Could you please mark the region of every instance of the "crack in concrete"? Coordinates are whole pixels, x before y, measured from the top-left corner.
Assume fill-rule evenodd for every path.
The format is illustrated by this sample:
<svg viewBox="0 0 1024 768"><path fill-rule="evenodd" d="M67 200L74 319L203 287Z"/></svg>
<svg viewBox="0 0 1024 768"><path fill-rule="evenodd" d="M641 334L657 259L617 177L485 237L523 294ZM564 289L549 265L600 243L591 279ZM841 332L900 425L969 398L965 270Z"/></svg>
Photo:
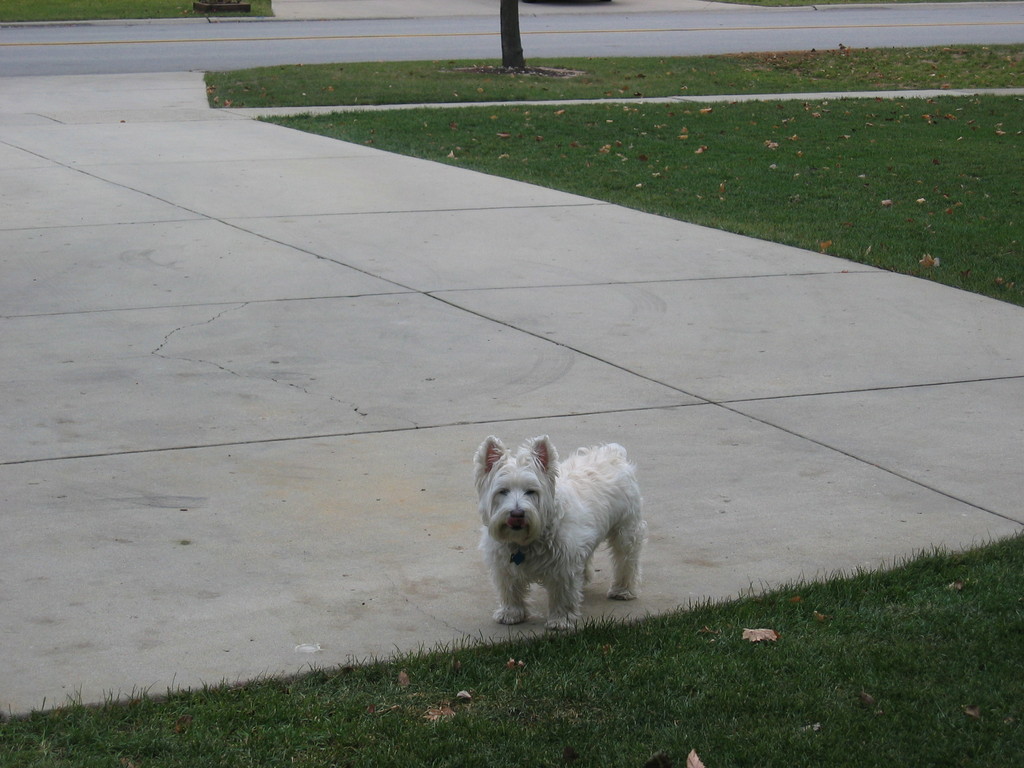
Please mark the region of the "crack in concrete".
<svg viewBox="0 0 1024 768"><path fill-rule="evenodd" d="M239 378L269 381L275 384L295 389L311 397L322 398L349 409L361 417L367 417L368 411L351 402L347 402L331 394L313 391L309 387L271 376L251 375L233 369L212 360L167 354L163 352L174 336L185 330L212 324L230 313L247 308L253 302L244 302L224 309L206 320L177 327L167 333L161 342L150 354L165 360L172 360L213 367L220 371Z"/></svg>
<svg viewBox="0 0 1024 768"><path fill-rule="evenodd" d="M163 354L162 350L171 342L172 337L185 330L206 325L210 325L229 313L247 308L249 301L226 308L205 321L187 324L175 328L166 334L161 343L149 354L167 360L175 360L204 365L209 365L229 374L241 377L241 374L213 361Z"/></svg>

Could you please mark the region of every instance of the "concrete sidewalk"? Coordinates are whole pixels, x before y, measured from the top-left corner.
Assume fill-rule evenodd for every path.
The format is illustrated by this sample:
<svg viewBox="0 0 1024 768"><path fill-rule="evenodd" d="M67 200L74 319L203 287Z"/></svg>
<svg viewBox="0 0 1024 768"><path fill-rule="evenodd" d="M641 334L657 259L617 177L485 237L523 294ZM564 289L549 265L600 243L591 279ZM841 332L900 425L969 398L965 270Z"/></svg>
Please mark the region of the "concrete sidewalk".
<svg viewBox="0 0 1024 768"><path fill-rule="evenodd" d="M605 562L588 592L586 615L641 615L782 581L886 563L933 545L961 547L1020 532L1024 381L1024 310L1007 304L824 256L697 227L578 197L293 131L206 108L201 74L0 79L0 363L0 562L1 710L16 712L81 699L252 678L453 641L488 639L542 628L540 621L510 630L492 624L493 596L478 555L471 456L490 432L510 442L548 432L563 453L580 444L614 440L625 444L639 467L650 528L645 594L633 604L604 601Z"/></svg>

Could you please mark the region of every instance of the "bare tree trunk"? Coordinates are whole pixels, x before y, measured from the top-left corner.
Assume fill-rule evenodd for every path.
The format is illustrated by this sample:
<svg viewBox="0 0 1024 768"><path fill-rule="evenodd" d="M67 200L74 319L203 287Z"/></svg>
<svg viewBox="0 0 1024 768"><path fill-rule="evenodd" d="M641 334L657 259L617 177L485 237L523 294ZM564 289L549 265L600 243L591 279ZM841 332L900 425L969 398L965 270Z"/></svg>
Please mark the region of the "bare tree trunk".
<svg viewBox="0 0 1024 768"><path fill-rule="evenodd" d="M519 22L519 0L501 0L500 9L502 57L502 67L508 69L525 69L526 65L523 52Z"/></svg>

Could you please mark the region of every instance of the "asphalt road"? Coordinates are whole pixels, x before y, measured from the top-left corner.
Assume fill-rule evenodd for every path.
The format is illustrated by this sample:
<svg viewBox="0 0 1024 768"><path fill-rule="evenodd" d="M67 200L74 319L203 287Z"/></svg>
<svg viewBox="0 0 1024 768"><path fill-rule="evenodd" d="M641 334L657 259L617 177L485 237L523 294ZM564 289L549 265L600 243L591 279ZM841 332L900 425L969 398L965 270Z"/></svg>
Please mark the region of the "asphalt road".
<svg viewBox="0 0 1024 768"><path fill-rule="evenodd" d="M0 76L127 73L222 70L272 64L500 57L497 11L493 17L445 17L406 19L296 21L241 19L42 25L6 25L0 28ZM654 13L524 15L521 20L526 56L531 57L610 55L696 55L750 51L825 49L845 45L849 47L1011 43L1024 43L1024 2L834 6L791 8L742 8Z"/></svg>

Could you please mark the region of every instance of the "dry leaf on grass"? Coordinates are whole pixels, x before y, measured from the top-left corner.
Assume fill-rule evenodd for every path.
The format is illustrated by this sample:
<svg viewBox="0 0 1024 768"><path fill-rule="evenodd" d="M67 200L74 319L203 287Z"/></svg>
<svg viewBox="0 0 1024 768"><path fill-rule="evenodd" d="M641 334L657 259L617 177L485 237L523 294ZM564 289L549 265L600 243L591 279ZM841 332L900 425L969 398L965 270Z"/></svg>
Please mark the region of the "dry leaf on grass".
<svg viewBox="0 0 1024 768"><path fill-rule="evenodd" d="M456 714L448 702L443 702L435 707L431 707L424 713L423 717L429 721L433 722L452 717Z"/></svg>
<svg viewBox="0 0 1024 768"><path fill-rule="evenodd" d="M765 641L769 641L773 642L779 640L780 634L773 629L761 628L756 629L743 629L742 638L755 643Z"/></svg>
<svg viewBox="0 0 1024 768"><path fill-rule="evenodd" d="M400 687L408 687L410 684L410 679L408 674L404 669L398 673L397 682Z"/></svg>
<svg viewBox="0 0 1024 768"><path fill-rule="evenodd" d="M691 750L687 757L686 768L706 768L697 754L695 750Z"/></svg>

